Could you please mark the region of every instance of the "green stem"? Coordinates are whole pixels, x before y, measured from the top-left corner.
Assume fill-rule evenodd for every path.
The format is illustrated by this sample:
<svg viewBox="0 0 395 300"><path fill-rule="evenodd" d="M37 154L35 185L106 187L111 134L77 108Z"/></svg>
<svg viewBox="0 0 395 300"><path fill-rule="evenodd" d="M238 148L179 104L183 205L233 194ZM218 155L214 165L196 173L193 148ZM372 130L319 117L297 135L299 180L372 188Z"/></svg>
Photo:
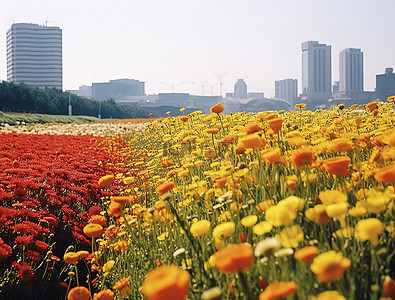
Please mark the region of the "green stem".
<svg viewBox="0 0 395 300"><path fill-rule="evenodd" d="M247 279L244 273L240 271L238 273L240 280L240 282L242 286L248 300L253 300L254 298L251 293L247 283Z"/></svg>

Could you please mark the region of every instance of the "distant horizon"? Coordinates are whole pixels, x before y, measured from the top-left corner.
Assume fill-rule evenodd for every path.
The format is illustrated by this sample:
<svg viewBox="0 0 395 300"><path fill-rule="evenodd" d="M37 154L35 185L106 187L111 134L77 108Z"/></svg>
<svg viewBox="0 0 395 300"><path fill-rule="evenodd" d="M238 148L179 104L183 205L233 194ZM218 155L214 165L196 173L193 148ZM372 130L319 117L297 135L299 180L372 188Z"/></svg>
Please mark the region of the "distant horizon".
<svg viewBox="0 0 395 300"><path fill-rule="evenodd" d="M1 6L5 8L0 13L0 80L7 81L6 60L6 33L13 23L31 23L51 27L61 27L63 35L63 90L77 90L81 86L118 79L127 78L145 82L145 94L181 92L202 96L202 85L205 96L220 95L218 75L222 75L223 85L222 95L232 92L237 79L244 79L247 85L248 92L263 92L267 98L273 98L275 81L285 79L298 79L298 94L301 94L301 43L307 41L315 41L332 46L332 84L339 79L339 55L342 50L349 48L361 49L364 54L364 91L375 91L376 75L381 74L389 67L395 68L395 41L392 21L395 1L381 0L373 2L352 0L345 2L339 0L318 2L311 0L302 0L295 3L288 1L267 1L251 0L246 3L230 0L225 3L219 0L204 0L197 2L147 0L143 3L131 3L125 0L118 0L114 3L98 3L94 1L55 3L48 0L10 2L0 0Z"/></svg>

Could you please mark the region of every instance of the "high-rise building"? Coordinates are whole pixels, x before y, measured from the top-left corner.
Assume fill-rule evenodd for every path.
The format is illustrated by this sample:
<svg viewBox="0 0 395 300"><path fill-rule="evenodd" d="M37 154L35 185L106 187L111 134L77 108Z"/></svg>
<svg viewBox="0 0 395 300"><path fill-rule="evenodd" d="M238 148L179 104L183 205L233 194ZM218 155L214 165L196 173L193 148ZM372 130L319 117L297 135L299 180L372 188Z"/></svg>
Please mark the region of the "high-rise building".
<svg viewBox="0 0 395 300"><path fill-rule="evenodd" d="M320 44L316 41L310 41L302 43L302 100L312 101L317 100L328 100L331 96L331 46L327 46L326 44Z"/></svg>
<svg viewBox="0 0 395 300"><path fill-rule="evenodd" d="M381 101L386 101L389 96L394 96L395 94L395 75L393 72L393 68L386 68L385 70L385 74L382 74L376 75L376 97Z"/></svg>
<svg viewBox="0 0 395 300"><path fill-rule="evenodd" d="M50 88L54 87L62 90L62 30L58 27L41 26L36 24L20 23L14 23L7 32L7 80L16 83L24 83L30 86L42 88Z"/></svg>
<svg viewBox="0 0 395 300"><path fill-rule="evenodd" d="M291 104L295 103L295 100L296 102L298 96L297 79L285 79L283 80L275 81L275 98L285 99L286 100Z"/></svg>
<svg viewBox="0 0 395 300"><path fill-rule="evenodd" d="M247 86L243 79L238 79L234 86L234 97L236 97L242 99L247 98Z"/></svg>
<svg viewBox="0 0 395 300"><path fill-rule="evenodd" d="M101 100L113 99L116 100L123 100L130 96L138 96L145 95L145 83L137 80L131 79L117 79L115 80L110 80L110 82L100 83L92 83L92 95L94 99Z"/></svg>
<svg viewBox="0 0 395 300"><path fill-rule="evenodd" d="M363 75L363 52L359 49L352 48L348 48L340 52L339 61L339 92L363 92L364 88L363 83L364 78Z"/></svg>

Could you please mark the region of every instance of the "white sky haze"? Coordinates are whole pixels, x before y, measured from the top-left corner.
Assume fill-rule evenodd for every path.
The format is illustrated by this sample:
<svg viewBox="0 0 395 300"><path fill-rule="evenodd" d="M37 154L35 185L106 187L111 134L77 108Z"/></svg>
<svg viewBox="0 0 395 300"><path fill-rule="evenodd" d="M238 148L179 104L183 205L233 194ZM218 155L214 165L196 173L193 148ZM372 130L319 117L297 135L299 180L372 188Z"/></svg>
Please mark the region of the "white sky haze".
<svg viewBox="0 0 395 300"><path fill-rule="evenodd" d="M382 74L386 67L395 67L395 0L333 0L329 1L307 0L196 0L114 0L110 1L94 0L35 0L0 0L0 80L6 80L6 33L13 23L31 23L61 27L63 34L63 89L77 89L82 85L89 85L93 82L104 82L112 79L129 78L146 82L146 93L171 92L171 84L176 92L187 92L200 95L204 84L204 95L211 95L211 85L214 95L219 95L218 74L223 74L223 92L233 92L233 86L238 78L243 78L247 84L249 92L264 92L267 97L274 96L274 81L287 78L296 78L299 82L299 94L301 85L301 42L315 40L332 46L332 82L338 80L339 52L346 48L360 48L364 53L364 80L365 90L375 90L375 74Z"/></svg>

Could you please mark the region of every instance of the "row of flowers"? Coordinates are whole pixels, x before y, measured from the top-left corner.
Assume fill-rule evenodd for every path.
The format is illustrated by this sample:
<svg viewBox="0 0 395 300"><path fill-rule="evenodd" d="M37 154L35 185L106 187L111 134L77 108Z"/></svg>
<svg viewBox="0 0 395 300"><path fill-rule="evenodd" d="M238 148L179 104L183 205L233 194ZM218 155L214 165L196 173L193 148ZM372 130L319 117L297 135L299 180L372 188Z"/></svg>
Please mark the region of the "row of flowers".
<svg viewBox="0 0 395 300"><path fill-rule="evenodd" d="M341 105L331 110L303 111L304 104L296 105L297 111L264 112L255 114L237 113L223 116L221 103L211 108L211 114L205 115L199 111L186 115L154 121L142 132L136 132L129 141L131 163L141 169L132 176L128 173L110 174L99 179L106 192L119 183L127 185L116 194L102 198L104 208L99 215L106 217L106 222L93 220L84 228L85 235L92 239L92 266L98 275L97 286L101 291L94 295L93 299L112 299L116 296L137 300L143 295L150 299L280 299L294 295L299 299L375 299L395 296L394 267L394 240L395 124L393 103L372 102L365 106L353 106L348 109ZM90 299L89 287L80 285L69 291L69 299ZM79 257L78 252L71 251L67 256ZM68 262L76 267L80 259Z"/></svg>
<svg viewBox="0 0 395 300"><path fill-rule="evenodd" d="M113 186L111 190L102 191L97 180L108 172L132 172L130 166L124 163L128 161L128 155L122 151L127 146L122 138L103 138L86 135L82 136L20 134L14 132L0 134L0 150L2 154L0 163L0 298L8 297L14 299L23 295L27 299L30 294L32 299L59 299L66 293L67 266L61 260L65 251L69 246L81 249L90 249L90 242L83 233L83 229L90 219L101 211L101 198L107 194L118 195L120 186Z"/></svg>

